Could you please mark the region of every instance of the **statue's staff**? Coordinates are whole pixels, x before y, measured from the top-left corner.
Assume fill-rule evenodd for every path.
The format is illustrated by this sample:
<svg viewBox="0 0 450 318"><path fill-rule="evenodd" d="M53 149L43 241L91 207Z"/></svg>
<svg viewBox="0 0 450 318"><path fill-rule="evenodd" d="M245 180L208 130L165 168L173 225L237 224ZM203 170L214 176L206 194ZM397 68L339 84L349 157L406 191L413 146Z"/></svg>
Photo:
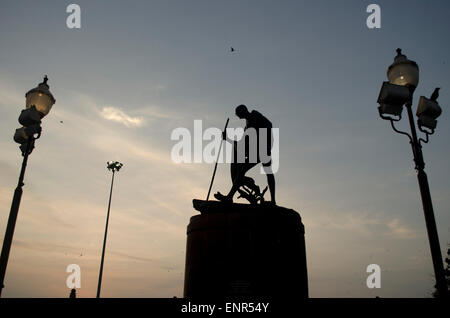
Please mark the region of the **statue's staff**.
<svg viewBox="0 0 450 318"><path fill-rule="evenodd" d="M217 166L221 150L223 141L223 139L221 139L221 140L218 153L217 155L217 159L215 165L211 182L209 187L208 194L206 200L207 202L209 199L210 193L214 180L217 168ZM227 118L227 119L224 130L223 129L223 134L227 133L226 132L227 126L228 126L229 118Z"/></svg>

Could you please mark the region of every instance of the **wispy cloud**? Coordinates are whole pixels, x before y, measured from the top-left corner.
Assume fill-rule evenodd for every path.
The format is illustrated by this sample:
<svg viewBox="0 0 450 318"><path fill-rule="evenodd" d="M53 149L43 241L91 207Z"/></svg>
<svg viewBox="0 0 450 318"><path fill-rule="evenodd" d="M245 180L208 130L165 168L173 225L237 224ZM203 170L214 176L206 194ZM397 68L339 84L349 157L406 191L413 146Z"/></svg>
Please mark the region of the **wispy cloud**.
<svg viewBox="0 0 450 318"><path fill-rule="evenodd" d="M352 235L359 235L362 237L368 237L372 236L383 237L387 239L412 239L420 237L421 235L413 226L397 218L392 219L389 217L382 214L372 215L363 212L357 213L356 212L337 215L325 215L309 219L310 226L338 230L338 231L352 233Z"/></svg>
<svg viewBox="0 0 450 318"><path fill-rule="evenodd" d="M104 119L117 122L122 124L126 126L127 127L140 127L144 125L144 119L141 117L134 117L130 116L127 114L122 110L118 108L110 106L104 106L101 111L100 114Z"/></svg>
<svg viewBox="0 0 450 318"><path fill-rule="evenodd" d="M419 234L407 225L403 223L398 219L395 219L391 221L387 224L391 234L397 238L403 239L407 239L416 238Z"/></svg>

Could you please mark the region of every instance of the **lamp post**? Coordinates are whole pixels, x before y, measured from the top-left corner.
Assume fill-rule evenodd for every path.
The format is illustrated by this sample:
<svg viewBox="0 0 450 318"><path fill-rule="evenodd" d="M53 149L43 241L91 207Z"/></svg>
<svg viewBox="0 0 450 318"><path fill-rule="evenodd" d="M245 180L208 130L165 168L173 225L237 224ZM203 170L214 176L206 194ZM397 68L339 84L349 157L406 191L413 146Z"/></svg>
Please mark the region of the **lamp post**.
<svg viewBox="0 0 450 318"><path fill-rule="evenodd" d="M100 297L102 278L104 259L106 243L108 226L109 220L111 201L113 188L114 178L115 172L120 170L123 165L122 163L115 161L108 161L107 164L107 169L112 171L112 176L110 192L108 207L107 214L105 230L104 237L102 253L100 268L99 275L97 293L96 297L100 299Z"/></svg>
<svg viewBox="0 0 450 318"><path fill-rule="evenodd" d="M394 131L400 134L405 135L409 138L412 149L418 180L431 252L436 282L436 287L440 297L447 297L448 293L438 235L427 176L424 170L425 165L422 152L422 143L427 143L429 140L429 135L433 134L437 123L436 119L441 113L441 109L436 100L438 96L432 96L430 99L423 96L420 97L419 104L416 114L418 118L417 122L419 130L425 134L426 139L418 138L412 110L412 105L413 93L419 82L419 69L417 64L402 54L401 49L397 49L397 54L392 65L390 65L387 71L388 81L383 83L378 99L379 106L378 108L380 117L385 120L389 120ZM404 105L406 107L411 133L398 130L395 126L395 122L400 121Z"/></svg>
<svg viewBox="0 0 450 318"><path fill-rule="evenodd" d="M20 148L23 156L23 160L19 177L18 184L15 190L9 216L1 253L0 260L0 297L4 286L4 280L11 246L22 194L22 190L24 178L28 157L34 148L35 140L39 138L41 134L41 119L47 115L55 102L54 98L50 91L47 82L49 77L45 76L43 82L36 87L32 89L25 94L26 100L26 109L22 110L18 122L24 126L15 130L14 140L21 145Z"/></svg>

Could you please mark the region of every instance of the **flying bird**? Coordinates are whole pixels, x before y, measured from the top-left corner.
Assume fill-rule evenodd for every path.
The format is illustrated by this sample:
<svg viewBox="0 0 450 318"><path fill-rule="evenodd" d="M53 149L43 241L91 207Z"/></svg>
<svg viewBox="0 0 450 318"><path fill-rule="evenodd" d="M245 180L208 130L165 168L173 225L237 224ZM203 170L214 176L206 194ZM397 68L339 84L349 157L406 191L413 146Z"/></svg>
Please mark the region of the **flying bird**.
<svg viewBox="0 0 450 318"><path fill-rule="evenodd" d="M60 123L62 124L63 122L61 119Z"/></svg>
<svg viewBox="0 0 450 318"><path fill-rule="evenodd" d="M432 94L430 98L430 100L431 100L436 102L438 97L439 97L439 89L441 88L435 88L435 89Z"/></svg>

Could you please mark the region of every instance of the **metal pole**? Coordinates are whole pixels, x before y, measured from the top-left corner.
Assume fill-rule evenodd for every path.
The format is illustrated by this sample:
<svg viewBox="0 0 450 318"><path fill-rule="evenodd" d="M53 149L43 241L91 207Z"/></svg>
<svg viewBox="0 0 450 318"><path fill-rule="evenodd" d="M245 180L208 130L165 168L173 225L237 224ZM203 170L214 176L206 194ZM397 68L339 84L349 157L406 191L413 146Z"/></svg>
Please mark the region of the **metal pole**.
<svg viewBox="0 0 450 318"><path fill-rule="evenodd" d="M24 184L23 182L28 158L33 141L34 143L34 138L30 137L27 143L25 152L23 155L23 160L20 174L17 186L15 190L11 207L6 230L3 243L0 259L0 298L4 286L4 282L6 271L8 261L13 238L15 226L21 201L21 197L23 192L22 187Z"/></svg>
<svg viewBox="0 0 450 318"><path fill-rule="evenodd" d="M221 140L221 141L215 165L211 182L209 188L206 200L207 202L209 199L210 194L214 180L217 168L219 158L222 146L223 140ZM229 122L229 118L228 117L223 132L226 132L227 127Z"/></svg>
<svg viewBox="0 0 450 318"><path fill-rule="evenodd" d="M105 251L107 235L109 219L111 202L113 187L115 170L113 168L112 173L112 178L110 192L108 207L106 223L105 230L103 245L101 261L99 276L97 294L96 298L100 298L101 285L102 281L102 277L104 260Z"/></svg>
<svg viewBox="0 0 450 318"><path fill-rule="evenodd" d="M421 196L425 219L432 258L436 282L436 287L440 298L447 297L448 291L447 283L446 281L438 235L434 214L429 186L426 174L424 170L425 165L421 148L421 146L418 140L412 110L412 101L410 101L406 104L412 136L412 140L411 144L417 171L418 171L418 180Z"/></svg>

